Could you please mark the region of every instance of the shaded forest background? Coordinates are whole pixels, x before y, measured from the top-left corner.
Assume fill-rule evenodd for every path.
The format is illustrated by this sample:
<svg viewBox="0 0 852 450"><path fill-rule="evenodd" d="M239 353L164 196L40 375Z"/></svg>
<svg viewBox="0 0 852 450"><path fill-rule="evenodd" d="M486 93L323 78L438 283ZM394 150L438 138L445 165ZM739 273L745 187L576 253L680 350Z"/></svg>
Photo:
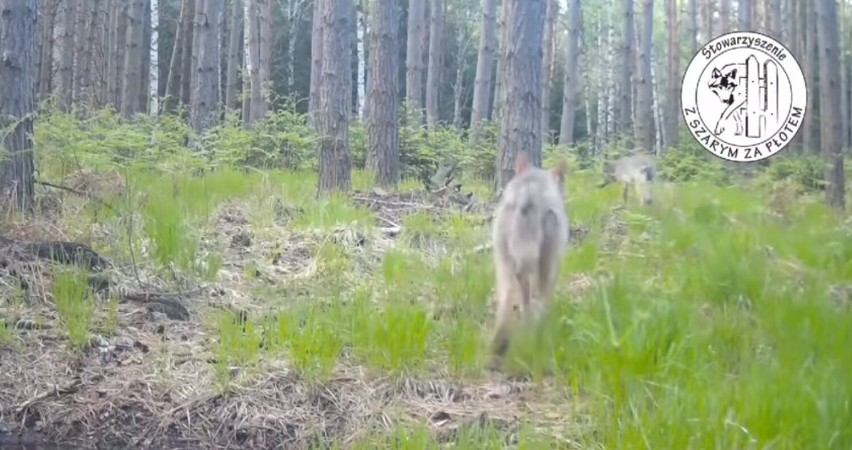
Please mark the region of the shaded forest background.
<svg viewBox="0 0 852 450"><path fill-rule="evenodd" d="M584 161L639 150L665 156L672 148L693 147L690 137L684 142L679 100L680 74L702 43L725 32L748 29L768 34L787 44L805 70L810 92L807 120L786 155L820 158L837 167L834 148L848 148L852 129L849 125L850 26L843 27L849 15L847 3L784 0L642 1L537 1L514 7L512 2L457 0L394 1L338 0L327 3L337 15L324 17L320 5L308 0L233 0L226 3L184 0L138 0L127 3L109 0L40 1L37 47L37 93L41 102L51 99L61 110L94 111L110 106L127 118L139 113L157 116L181 113L197 134L232 119L246 126L280 113L313 115L340 105L320 105L320 90L334 82L322 83L323 70L334 72L335 86L349 93L347 120L353 121L346 149L356 168L368 165L371 153L401 159L403 175L424 177L449 159L463 159L462 167L474 176L504 179L492 164L505 166L519 143L497 133L504 103L512 104L517 87L541 83L542 89L528 92L542 111L529 119L542 124L530 143L558 144ZM275 142L245 149L245 158L286 166L300 165L293 150L303 159L319 123L304 129L309 120L287 115L289 122L275 127L281 134ZM511 72L510 78L525 78L507 89L501 87L501 54L517 49L518 29L506 46L506 32L522 12L544 25L525 53L541 54L541 68L531 72ZM396 76L377 76L375 123L399 122L402 131L381 131L369 140L369 94L373 63ZM819 169L813 160L796 170L810 172L805 184L825 187L833 169ZM840 142L822 131L834 129L822 93L839 102ZM421 125L430 130L453 130L457 144L467 141L472 145L450 150L444 137L421 133ZM345 48L322 47L322 37L336 34ZM673 179L682 179L697 169L688 165L670 170ZM836 55L838 66L820 70L821 55ZM821 32L832 21L837 40L820 41ZM399 167L388 172L388 182L397 182ZM820 15L819 5L832 3L832 12ZM323 50L339 52L334 58L322 58ZM827 80L823 73L840 75Z"/></svg>

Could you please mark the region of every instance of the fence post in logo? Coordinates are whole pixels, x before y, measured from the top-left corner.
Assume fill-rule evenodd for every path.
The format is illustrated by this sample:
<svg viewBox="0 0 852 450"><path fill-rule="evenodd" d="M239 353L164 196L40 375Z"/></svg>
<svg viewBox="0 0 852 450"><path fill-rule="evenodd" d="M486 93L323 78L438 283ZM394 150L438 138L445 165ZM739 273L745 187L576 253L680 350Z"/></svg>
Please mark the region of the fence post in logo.
<svg viewBox="0 0 852 450"><path fill-rule="evenodd" d="M703 46L690 63L685 73L682 85L682 102L684 119L695 139L707 150L717 156L730 161L758 161L770 157L788 145L801 127L807 104L807 91L805 79L800 66L787 48L772 38L755 32L735 32L720 36Z"/></svg>

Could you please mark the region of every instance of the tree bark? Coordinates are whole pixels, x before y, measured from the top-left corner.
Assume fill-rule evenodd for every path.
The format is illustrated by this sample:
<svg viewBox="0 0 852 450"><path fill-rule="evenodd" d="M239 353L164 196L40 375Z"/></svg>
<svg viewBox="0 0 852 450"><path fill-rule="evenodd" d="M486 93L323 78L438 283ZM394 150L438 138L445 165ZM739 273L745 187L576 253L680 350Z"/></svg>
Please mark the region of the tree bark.
<svg viewBox="0 0 852 450"><path fill-rule="evenodd" d="M319 106L316 111L317 151L320 157L317 194L320 195L334 191L342 191L347 192L351 190L351 160L349 144L349 121L351 113L351 82L349 58L351 41L350 22L354 9L352 0L320 0L320 18L322 22L322 64L320 72L322 76L319 85Z"/></svg>
<svg viewBox="0 0 852 450"><path fill-rule="evenodd" d="M54 39L55 22L58 4L56 0L45 0L42 12L43 21L40 35L41 43L38 68L38 85L37 90L40 101L46 99L52 91L52 86Z"/></svg>
<svg viewBox="0 0 852 450"><path fill-rule="evenodd" d="M327 0L313 0L314 4L311 39L311 66L310 83L309 106L309 118L312 124L316 115L320 102L319 96L322 67L323 62L322 57L322 51L324 46L322 41L326 33L323 29L323 23L321 13L322 2ZM312 126L317 131L316 126Z"/></svg>
<svg viewBox="0 0 852 450"><path fill-rule="evenodd" d="M491 94L491 85L492 71L496 41L496 12L497 0L483 0L483 7L484 11L478 53L471 115L470 120L470 143L476 144L480 136L483 122L487 119Z"/></svg>
<svg viewBox="0 0 852 450"><path fill-rule="evenodd" d="M406 101L407 107L413 110L417 117L421 117L419 111L423 106L422 98L423 78L425 68L423 63L424 55L423 41L425 26L425 16L426 0L409 0L408 9L408 18L406 64Z"/></svg>
<svg viewBox="0 0 852 450"><path fill-rule="evenodd" d="M148 110L151 115L156 116L159 112L159 97L158 93L159 79L159 35L158 31L159 15L159 0L150 0L150 6L151 28L150 32L149 65L149 89L148 87L149 101Z"/></svg>
<svg viewBox="0 0 852 450"><path fill-rule="evenodd" d="M251 63L249 72L251 81L249 113L249 117L245 122L248 126L260 119L265 112L263 102L263 81L261 63L263 50L262 49L259 10L261 0L246 0L249 6L246 18L248 27L250 52L248 56Z"/></svg>
<svg viewBox="0 0 852 450"><path fill-rule="evenodd" d="M188 3L195 0L182 0L181 5L179 22L175 31L175 37L169 65L168 77L166 83L166 95L163 101L163 107L164 111L174 112L180 100L182 56L182 42L186 39L183 24L187 20L185 16L188 14Z"/></svg>
<svg viewBox="0 0 852 450"><path fill-rule="evenodd" d="M754 6L752 0L738 0L738 11L739 27L741 31L752 31L753 26L754 14Z"/></svg>
<svg viewBox="0 0 852 450"><path fill-rule="evenodd" d="M426 91L426 120L428 129L432 129L437 126L439 119L439 98L443 53L442 42L444 23L444 4L443 0L431 0L430 17L430 29Z"/></svg>
<svg viewBox="0 0 852 450"><path fill-rule="evenodd" d="M193 47L195 24L196 8L200 7L197 0L185 0L187 13L181 26L183 27L183 37L181 55L181 69L180 104L184 106L189 106L193 86L192 82L193 78L192 66L193 68L193 61L197 56L192 53Z"/></svg>
<svg viewBox="0 0 852 450"><path fill-rule="evenodd" d="M504 0L507 33L505 44L501 50L501 76L506 104L512 106L501 111L498 147L499 151L495 181L495 192L503 188L514 175L514 163L518 154L526 153L534 166L541 167L541 104L543 39L546 10L545 0Z"/></svg>
<svg viewBox="0 0 852 450"><path fill-rule="evenodd" d="M131 118L138 110L139 103L138 99L142 76L142 48L145 0L133 0L130 5L128 17L128 26L126 30L126 44L121 106L122 114L127 119Z"/></svg>
<svg viewBox="0 0 852 450"><path fill-rule="evenodd" d="M558 12L558 5L556 0L546 0L545 28L544 31L543 46L542 93L542 129L541 133L542 139L542 153L546 147L550 142L550 127L551 79L552 68L554 64L554 41L555 23Z"/></svg>
<svg viewBox="0 0 852 450"><path fill-rule="evenodd" d="M732 31L731 27L730 18L731 13L730 10L730 0L720 0L720 33L727 33Z"/></svg>
<svg viewBox="0 0 852 450"><path fill-rule="evenodd" d="M35 107L36 57L36 36L38 12L36 0L0 0L0 81L0 129L9 130L0 137L0 148L8 153L0 164L0 188L8 210L30 211L33 203L34 187L33 128Z"/></svg>
<svg viewBox="0 0 852 450"><path fill-rule="evenodd" d="M63 5L63 32L61 40L62 55L59 69L60 73L59 82L57 87L61 97L60 105L62 110L66 112L70 111L73 105L74 77L74 59L76 50L74 45L76 26L77 3L65 1Z"/></svg>
<svg viewBox="0 0 852 450"><path fill-rule="evenodd" d="M804 71L807 80L816 80L818 73L818 57L819 48L817 44L817 29L815 9L813 2L805 6L806 2L802 2L802 8L805 9L803 25L806 29L805 47L806 45ZM815 130L815 116L817 115L816 100L821 87L816 82L809 85L810 91L807 100L807 113L803 120L802 139L804 151L810 154L818 155L819 153L815 140L816 135Z"/></svg>
<svg viewBox="0 0 852 450"><path fill-rule="evenodd" d="M653 33L653 0L643 0L641 36L640 41L641 45L639 57L639 75L636 80L637 91L636 112L636 138L642 151L653 152L655 144L655 138L652 79L652 60L651 56Z"/></svg>
<svg viewBox="0 0 852 450"><path fill-rule="evenodd" d="M368 167L373 171L377 185L394 187L398 185L400 174L399 105L399 37L398 0L375 0L375 6L370 17L371 24L370 43L370 71L372 75L367 100L370 104L367 109L369 113L368 122L369 144Z"/></svg>
<svg viewBox="0 0 852 450"><path fill-rule="evenodd" d="M72 100L75 105L81 102L87 106L91 106L91 67L93 56L90 44L91 34L91 30L89 21L93 5L91 0L77 0L78 8L76 12L75 29L76 36L75 43L76 48L75 53L74 84Z"/></svg>
<svg viewBox="0 0 852 450"><path fill-rule="evenodd" d="M669 90L667 94L668 99L665 116L666 120L665 135L665 145L670 148L679 146L679 127L681 111L680 103L681 99L680 90L681 79L680 62L680 47L679 18L677 0L666 0L666 25L669 32L668 47L668 86ZM721 28L720 33L728 32L725 28Z"/></svg>
<svg viewBox="0 0 852 450"><path fill-rule="evenodd" d="M576 109L578 77L577 77L580 46L581 4L580 0L570 0L568 4L568 41L564 72L562 111L559 144L569 146L574 144L575 113Z"/></svg>
<svg viewBox="0 0 852 450"><path fill-rule="evenodd" d="M826 200L829 205L842 210L845 209L845 180L842 130L840 104L835 97L840 87L839 73L841 69L839 54L839 42L837 4L835 0L815 0L815 5L818 18L818 38L820 50L819 67L821 77L821 96L820 100L826 107L826 114L821 119L823 130L822 154L826 164L825 177L828 184L826 191Z"/></svg>
<svg viewBox="0 0 852 450"><path fill-rule="evenodd" d="M689 32L690 54L694 55L697 51L700 45L698 37L699 32L698 7L698 0L687 0L687 12L689 23Z"/></svg>
<svg viewBox="0 0 852 450"><path fill-rule="evenodd" d="M237 96L241 63L240 56L240 52L241 40L243 32L243 6L241 0L232 0L231 21L228 50L228 60L226 76L225 104L228 109L237 108L239 107Z"/></svg>
<svg viewBox="0 0 852 450"><path fill-rule="evenodd" d="M219 14L223 5L221 0L201 0L196 5L196 11L193 48L194 62L196 75L193 84L193 89L190 102L190 125L199 135L215 124L217 116L219 75L218 70Z"/></svg>
<svg viewBox="0 0 852 450"><path fill-rule="evenodd" d="M259 90L257 96L252 97L254 103L251 120L254 122L265 118L269 109L269 94L272 88L271 81L272 48L275 37L272 28L272 0L258 0L257 8L259 48L258 61Z"/></svg>
<svg viewBox="0 0 852 450"><path fill-rule="evenodd" d="M633 88L632 81L632 75L634 64L634 53L633 49L634 41L634 0L625 0L624 32L622 54L622 60L620 89L621 93L620 117L619 130L623 135L624 139L624 147L631 150L633 146L633 133L632 124L633 111L632 92ZM696 0L689 0L694 3Z"/></svg>

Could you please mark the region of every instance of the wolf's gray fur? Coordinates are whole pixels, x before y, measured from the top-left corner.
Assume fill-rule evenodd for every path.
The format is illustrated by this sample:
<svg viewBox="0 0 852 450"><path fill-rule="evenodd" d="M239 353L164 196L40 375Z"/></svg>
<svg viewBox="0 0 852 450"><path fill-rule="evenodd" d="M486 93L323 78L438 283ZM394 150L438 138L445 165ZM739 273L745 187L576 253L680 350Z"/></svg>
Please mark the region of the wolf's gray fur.
<svg viewBox="0 0 852 450"><path fill-rule="evenodd" d="M614 161L604 163L603 173L604 181L599 187L602 188L612 183L624 183L623 198L625 205L628 198L629 190L631 186L636 190L637 194L645 205L649 205L653 203L653 197L650 188L650 184L656 180L657 171L655 158L647 155L634 155L617 159Z"/></svg>
<svg viewBox="0 0 852 450"><path fill-rule="evenodd" d="M496 211L493 229L493 250L496 273L496 310L495 331L493 344L496 355L501 357L509 347L513 307L517 298L523 315L529 318L531 306L535 308L533 319L538 321L549 305L560 270L561 260L568 243L568 219L563 199L565 166L564 161L549 171L530 166L524 154L517 159L515 176L505 187Z"/></svg>

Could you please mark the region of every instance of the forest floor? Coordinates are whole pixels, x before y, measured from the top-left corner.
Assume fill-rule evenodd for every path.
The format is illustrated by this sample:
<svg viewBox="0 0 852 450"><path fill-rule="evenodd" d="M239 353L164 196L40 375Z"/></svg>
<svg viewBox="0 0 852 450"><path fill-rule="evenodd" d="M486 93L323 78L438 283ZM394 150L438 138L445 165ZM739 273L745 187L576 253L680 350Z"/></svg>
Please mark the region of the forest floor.
<svg viewBox="0 0 852 450"><path fill-rule="evenodd" d="M659 185L655 207L621 206L619 189L594 189L595 174L572 173L567 191L572 233L553 312L540 329L520 335L500 373L487 369L493 268L488 248L490 205L483 185L429 194L408 182L396 194L370 188L367 175L355 174L355 194L316 201L313 174L218 171L201 176L121 177L87 172L64 179L62 183L110 203L51 188L41 189L37 219L9 220L0 266L0 444L52 448L60 442L70 448L435 448L453 444L453 448L740 448L773 442L779 448L843 448L852 442L849 371L852 367L850 296L852 292L852 226L815 202L699 185ZM53 261L30 242L72 241L89 246L110 262L94 275Z"/></svg>

